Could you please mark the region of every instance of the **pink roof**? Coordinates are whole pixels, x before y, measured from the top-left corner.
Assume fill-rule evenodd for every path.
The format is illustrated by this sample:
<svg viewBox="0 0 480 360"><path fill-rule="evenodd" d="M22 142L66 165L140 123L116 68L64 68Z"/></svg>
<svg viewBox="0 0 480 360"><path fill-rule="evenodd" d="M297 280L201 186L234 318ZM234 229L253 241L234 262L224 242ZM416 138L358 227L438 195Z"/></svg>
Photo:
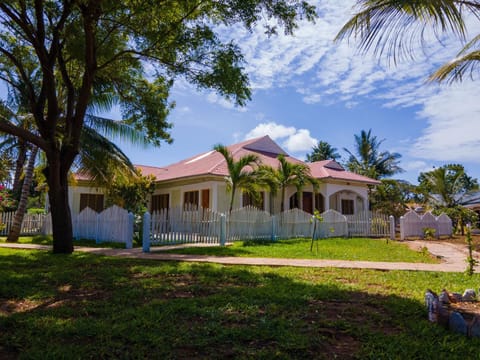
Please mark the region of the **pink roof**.
<svg viewBox="0 0 480 360"><path fill-rule="evenodd" d="M219 153L212 149L212 150L181 161L170 165L162 169L163 171L155 175L158 181L172 180L182 178L197 176L207 175L228 176L228 170L226 162L223 156ZM252 153L256 154L263 165L269 165L275 168L278 164L278 154L284 154L289 162L301 163L301 161L290 156L285 152L268 136L252 139L239 143L231 145L227 147L235 160L247 154Z"/></svg>
<svg viewBox="0 0 480 360"><path fill-rule="evenodd" d="M331 179L347 181L358 182L375 185L376 184L380 184L380 181L345 170L340 164L333 160L324 160L311 163L308 163L312 176L318 179Z"/></svg>
<svg viewBox="0 0 480 360"><path fill-rule="evenodd" d="M153 175L157 181L166 181L192 177L213 175L214 176L228 176L228 170L226 162L223 156L219 153L212 149L208 151L162 168L158 167L141 165L135 165L141 172L144 176ZM227 147L234 159L238 159L246 154L253 153L260 159L261 164L270 166L277 167L279 163L277 157L281 154L285 155L287 161L294 163L303 163L301 160L291 157L277 144L268 136L264 136L258 138L247 140ZM306 163L310 168L312 176L318 179L331 179L355 182L359 182L367 184L379 184L379 181L347 171L339 164L333 160L328 160L310 163ZM83 175L76 174L76 178L80 180L89 180Z"/></svg>

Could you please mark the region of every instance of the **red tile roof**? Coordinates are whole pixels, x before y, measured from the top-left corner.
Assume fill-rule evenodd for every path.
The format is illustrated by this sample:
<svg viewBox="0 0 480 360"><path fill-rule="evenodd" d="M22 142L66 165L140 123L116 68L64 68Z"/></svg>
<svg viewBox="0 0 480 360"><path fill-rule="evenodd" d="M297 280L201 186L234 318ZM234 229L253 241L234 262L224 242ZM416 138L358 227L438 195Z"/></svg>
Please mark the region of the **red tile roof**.
<svg viewBox="0 0 480 360"><path fill-rule="evenodd" d="M226 162L223 156L219 153L212 149L212 150L164 167L159 167L140 165L134 165L140 170L143 175L153 175L157 181L166 181L192 177L212 175L224 177L228 175L228 170ZM264 136L258 138L247 140L227 147L234 159L238 159L246 154L253 153L258 156L262 164L277 167L279 163L277 158L279 154L285 155L287 161L295 163L303 163L302 161L290 156L282 149L268 136ZM328 160L310 163L306 163L310 168L312 176L319 179L330 179L364 183L367 184L376 184L380 183L379 181L347 171L339 164L333 160ZM82 180L87 180L86 176L76 174L76 178Z"/></svg>
<svg viewBox="0 0 480 360"><path fill-rule="evenodd" d="M212 150L164 167L162 172L155 174L158 181L171 180L196 176L209 175L228 176L228 170L226 162L223 156L219 153L212 149ZM284 154L289 162L301 163L301 161L292 157L287 154L268 136L264 136L228 146L227 147L234 159L238 159L243 156L250 153L255 153L259 158L262 164L274 167L278 166L278 154Z"/></svg>
<svg viewBox="0 0 480 360"><path fill-rule="evenodd" d="M333 160L325 160L311 163L307 163L310 168L312 176L318 179L331 179L347 181L358 182L375 185L376 184L380 184L380 181L345 170L340 164Z"/></svg>

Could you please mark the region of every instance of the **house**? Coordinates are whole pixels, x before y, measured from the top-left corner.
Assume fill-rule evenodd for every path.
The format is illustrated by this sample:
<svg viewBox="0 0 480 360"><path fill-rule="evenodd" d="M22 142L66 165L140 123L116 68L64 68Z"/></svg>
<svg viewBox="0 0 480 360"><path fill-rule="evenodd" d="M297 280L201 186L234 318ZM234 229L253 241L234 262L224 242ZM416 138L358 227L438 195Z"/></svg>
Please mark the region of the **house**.
<svg viewBox="0 0 480 360"><path fill-rule="evenodd" d="M211 150L165 167L137 166L144 175L152 175L157 179L156 188L149 202L149 211L154 211L166 208L191 204L221 212L227 212L229 200L225 179L228 174L227 164L223 156L215 150ZM311 175L321 181L318 190L314 193L312 185L307 185L301 193L301 200L294 186L287 189L285 209L302 206L305 211L312 213L315 208L322 212L329 209L333 209L344 214L354 214L368 209L368 196L369 186L377 185L379 181L347 171L339 164L333 160L328 160L305 164L310 167ZM279 163L277 157L282 153L288 161L294 163L304 163L300 160L290 156L268 136L264 136L227 146L234 158L239 158L245 154L252 153L256 154L262 164L277 167ZM102 189L89 186L87 178L77 178L77 185L71 187L71 198L72 212L75 213L87 206L97 209L101 208L103 197ZM272 213L279 213L281 204L280 194L273 196L267 191L262 191L261 200L254 205ZM253 199L239 190L234 201L234 208L253 205Z"/></svg>

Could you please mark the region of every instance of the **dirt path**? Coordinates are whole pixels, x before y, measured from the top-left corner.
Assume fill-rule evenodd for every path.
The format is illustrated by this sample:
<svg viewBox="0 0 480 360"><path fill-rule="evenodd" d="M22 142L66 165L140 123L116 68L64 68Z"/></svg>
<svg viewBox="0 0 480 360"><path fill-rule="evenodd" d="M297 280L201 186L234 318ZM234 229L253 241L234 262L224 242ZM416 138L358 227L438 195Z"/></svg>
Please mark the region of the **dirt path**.
<svg viewBox="0 0 480 360"><path fill-rule="evenodd" d="M127 249L94 248L82 247L75 247L75 251L85 252L102 255L144 259L197 262L216 263L228 265L292 266L299 267L325 267L391 270L431 271L440 272L463 272L466 268L466 261L467 251L465 246L445 242L423 241L407 241L408 246L415 250L419 251L425 246L433 256L437 257L443 262L439 264L411 263L401 262L381 262L359 261L300 259L262 258L230 257L225 257L202 255L172 254L163 252L156 249L149 253L143 253L141 248ZM28 249L51 250L50 246L27 244L11 244L1 243L0 247L23 249ZM475 257L479 260L480 254L475 253ZM173 247L162 247L163 251ZM476 271L480 271L479 267Z"/></svg>

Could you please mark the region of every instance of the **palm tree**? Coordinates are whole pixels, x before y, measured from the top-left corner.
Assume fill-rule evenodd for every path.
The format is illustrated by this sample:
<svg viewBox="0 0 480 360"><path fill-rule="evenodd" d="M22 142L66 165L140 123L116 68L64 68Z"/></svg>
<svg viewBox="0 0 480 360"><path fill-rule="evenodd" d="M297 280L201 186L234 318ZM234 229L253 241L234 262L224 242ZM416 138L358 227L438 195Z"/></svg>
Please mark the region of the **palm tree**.
<svg viewBox="0 0 480 360"><path fill-rule="evenodd" d="M25 175L23 181L19 203L13 219L11 228L9 233L7 237L7 242L17 242L21 231L21 227L26 211L28 196L29 191L32 180L35 163L38 151L38 147L32 145L28 161L28 163L25 171Z"/></svg>
<svg viewBox="0 0 480 360"><path fill-rule="evenodd" d="M319 141L317 145L311 148L313 153L307 154L307 162L312 162L325 160L329 160L331 159L336 161L342 157L338 153L336 148L332 147L328 142L323 141Z"/></svg>
<svg viewBox="0 0 480 360"><path fill-rule="evenodd" d="M279 188L281 192L281 211L284 211L285 205L286 190L288 186L295 186L299 193L305 185L309 183L313 185L315 190L318 185L318 181L310 175L310 169L307 165L300 163L288 162L284 154L280 154L277 158L279 162L277 169L267 166L262 166L259 171L262 175L260 177L260 183L269 184L270 189L274 192Z"/></svg>
<svg viewBox="0 0 480 360"><path fill-rule="evenodd" d="M258 186L259 186L255 180L256 174L253 170L258 165L259 161L258 156L252 153L243 156L236 160L234 159L232 154L226 146L220 144L214 145L214 150L220 153L224 158L227 164L228 172L229 175L225 178L227 185L227 191L231 192L230 202L229 203L229 213L231 213L237 189L240 189L250 194L254 195L258 193Z"/></svg>
<svg viewBox="0 0 480 360"><path fill-rule="evenodd" d="M458 164L449 164L440 167L428 172L421 173L418 179L419 183L418 189L423 193L429 203L436 207L454 207L462 203L463 198L468 192L479 189L477 180L470 177L466 174L463 166Z"/></svg>
<svg viewBox="0 0 480 360"><path fill-rule="evenodd" d="M126 140L134 144L146 145L148 141L142 134L126 123L103 118L92 115L86 115L85 125L82 130L80 152L75 165L76 170L81 173L86 173L100 186L108 186L115 175L120 173L126 176L135 177L136 173L133 165L121 149L106 137ZM7 241L12 242L18 241L22 223L26 212L26 207L38 148L19 138L8 134L3 134L3 140L0 144L0 151L16 158L16 164L13 184L15 193L19 193L20 176L25 173L17 207ZM16 98L12 99L10 107L2 102L0 106L0 118L9 118L20 126L27 128L31 127L33 123L30 114L22 115L21 112L23 108L21 94L17 94ZM26 169L24 167L29 150L30 154ZM9 107L17 108L17 113ZM98 100L95 105L102 106Z"/></svg>
<svg viewBox="0 0 480 360"><path fill-rule="evenodd" d="M471 15L478 21L480 12L480 3L476 1L450 0L446 1L430 0L358 0L359 11L345 24L336 37L337 40L353 36L359 38L361 50L366 51L372 48L377 55L387 54L395 63L402 58L412 58L416 50L427 47L425 35L431 29L439 41L442 33L451 32L463 42L465 40L467 31L465 19ZM472 75L478 71L480 56L479 50L480 40L480 35L477 35L460 50L456 58L440 67L436 72L431 75L430 80L439 81L461 81L465 75Z"/></svg>
<svg viewBox="0 0 480 360"><path fill-rule="evenodd" d="M378 179L390 176L403 171L403 170L399 165L400 154L396 153L391 153L387 151L380 152L380 146L384 140L378 140L376 136L372 136L371 129L367 132L363 129L360 134L355 136L355 152L357 153L358 157L344 147L344 150L350 155L346 165L349 170L358 174L370 177L371 178Z"/></svg>

